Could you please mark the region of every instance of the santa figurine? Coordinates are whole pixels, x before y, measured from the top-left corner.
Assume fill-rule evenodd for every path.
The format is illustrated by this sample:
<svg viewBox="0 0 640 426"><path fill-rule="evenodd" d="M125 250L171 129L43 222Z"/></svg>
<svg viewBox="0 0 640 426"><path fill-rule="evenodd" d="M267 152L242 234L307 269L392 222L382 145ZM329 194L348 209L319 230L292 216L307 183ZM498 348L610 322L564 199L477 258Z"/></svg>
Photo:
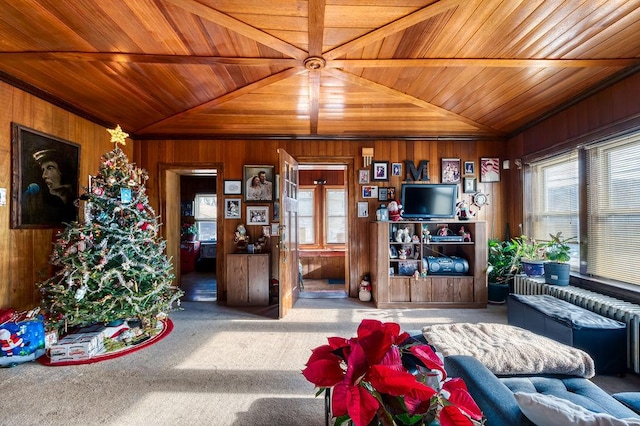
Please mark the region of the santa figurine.
<svg viewBox="0 0 640 426"><path fill-rule="evenodd" d="M389 219L392 221L397 221L401 220L402 212L402 205L396 200L392 200L394 201L389 202L387 208L389 212Z"/></svg>
<svg viewBox="0 0 640 426"><path fill-rule="evenodd" d="M11 334L10 330L4 329L0 329L0 349L8 355L6 356L12 356L14 348L23 346L23 339L16 334Z"/></svg>

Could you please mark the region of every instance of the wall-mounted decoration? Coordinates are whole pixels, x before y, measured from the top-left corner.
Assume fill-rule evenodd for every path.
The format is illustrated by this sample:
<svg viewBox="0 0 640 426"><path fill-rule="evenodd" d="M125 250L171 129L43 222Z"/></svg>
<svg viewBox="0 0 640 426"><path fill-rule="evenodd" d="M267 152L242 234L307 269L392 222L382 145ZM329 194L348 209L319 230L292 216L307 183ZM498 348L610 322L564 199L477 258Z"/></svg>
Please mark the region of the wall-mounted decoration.
<svg viewBox="0 0 640 426"><path fill-rule="evenodd" d="M387 199L390 200L396 200L396 188L394 187L388 187L387 190Z"/></svg>
<svg viewBox="0 0 640 426"><path fill-rule="evenodd" d="M402 163L392 163L392 170L391 175L395 177L399 177L402 176Z"/></svg>
<svg viewBox="0 0 640 426"><path fill-rule="evenodd" d="M225 180L224 183L224 195L241 195L242 193L242 181L238 180Z"/></svg>
<svg viewBox="0 0 640 426"><path fill-rule="evenodd" d="M357 205L358 213L358 217L361 218L366 218L369 216L368 207L368 202L358 202Z"/></svg>
<svg viewBox="0 0 640 426"><path fill-rule="evenodd" d="M370 171L368 170L359 170L359 184L366 184L370 182Z"/></svg>
<svg viewBox="0 0 640 426"><path fill-rule="evenodd" d="M467 175L474 175L475 173L475 163L472 161L465 161L464 164L464 174Z"/></svg>
<svg viewBox="0 0 640 426"><path fill-rule="evenodd" d="M465 177L464 180L464 193L475 193L477 190L477 182L476 178L470 177Z"/></svg>
<svg viewBox="0 0 640 426"><path fill-rule="evenodd" d="M389 181L389 161L373 161L372 166L373 175L372 180L375 181Z"/></svg>
<svg viewBox="0 0 640 426"><path fill-rule="evenodd" d="M406 172L405 181L430 181L429 172L429 160L421 160L417 168L415 166L412 160L405 160L405 168Z"/></svg>
<svg viewBox="0 0 640 426"><path fill-rule="evenodd" d="M460 183L460 158L443 158L441 163L442 165L442 183Z"/></svg>
<svg viewBox="0 0 640 426"><path fill-rule="evenodd" d="M271 236L278 237L279 237L279 223L271 223Z"/></svg>
<svg viewBox="0 0 640 426"><path fill-rule="evenodd" d="M74 203L78 196L78 184L80 149L79 145L30 129L18 124L12 123L12 188L11 228L57 228L78 219L78 210Z"/></svg>
<svg viewBox="0 0 640 426"><path fill-rule="evenodd" d="M384 187L386 188L379 188L378 193L378 200L381 201L387 201L388 197L388 188Z"/></svg>
<svg viewBox="0 0 640 426"><path fill-rule="evenodd" d="M486 183L493 182L500 182L500 163L499 158L481 158L480 163L480 182Z"/></svg>
<svg viewBox="0 0 640 426"><path fill-rule="evenodd" d="M274 166L262 165L244 165L243 180L245 186L244 199L246 201L273 201L275 192L273 187L274 177Z"/></svg>
<svg viewBox="0 0 640 426"><path fill-rule="evenodd" d="M269 218L269 206L248 206L246 209L246 220L248 225L267 225L270 223Z"/></svg>
<svg viewBox="0 0 640 426"><path fill-rule="evenodd" d="M241 219L241 198L226 198L225 201L225 219Z"/></svg>
<svg viewBox="0 0 640 426"><path fill-rule="evenodd" d="M275 203L274 201L273 214L273 220L275 221L279 221L280 211L280 202L276 201Z"/></svg>
<svg viewBox="0 0 640 426"><path fill-rule="evenodd" d="M362 198L377 198L378 196L378 187L376 186L363 186L362 189Z"/></svg>

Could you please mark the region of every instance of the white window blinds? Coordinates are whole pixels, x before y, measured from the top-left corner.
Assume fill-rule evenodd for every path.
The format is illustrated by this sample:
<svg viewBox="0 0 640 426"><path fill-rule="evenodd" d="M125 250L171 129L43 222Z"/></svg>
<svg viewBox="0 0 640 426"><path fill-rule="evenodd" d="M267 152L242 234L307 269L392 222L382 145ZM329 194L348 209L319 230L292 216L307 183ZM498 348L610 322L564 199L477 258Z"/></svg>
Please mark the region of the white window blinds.
<svg viewBox="0 0 640 426"><path fill-rule="evenodd" d="M588 237L587 272L593 275L640 285L640 273L637 268L640 263L640 133L587 147L588 205Z"/></svg>
<svg viewBox="0 0 640 426"><path fill-rule="evenodd" d="M548 241L551 234L555 235L560 231L562 238L575 238L570 245L572 249L571 258L572 269L579 269L579 190L578 153L574 151L548 160L540 161L531 165L531 181L528 187L531 192L532 207L529 219L530 237L540 241Z"/></svg>

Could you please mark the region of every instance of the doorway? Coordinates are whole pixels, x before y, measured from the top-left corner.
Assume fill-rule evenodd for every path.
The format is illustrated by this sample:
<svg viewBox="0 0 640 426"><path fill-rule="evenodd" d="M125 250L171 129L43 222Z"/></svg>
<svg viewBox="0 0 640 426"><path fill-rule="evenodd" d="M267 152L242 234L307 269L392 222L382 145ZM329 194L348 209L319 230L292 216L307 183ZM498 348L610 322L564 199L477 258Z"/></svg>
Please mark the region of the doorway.
<svg viewBox="0 0 640 426"><path fill-rule="evenodd" d="M298 228L299 250L300 298L348 298L348 265L347 258L348 212L347 165L330 163L301 163L299 165L299 177L300 185L298 203L299 224Z"/></svg>
<svg viewBox="0 0 640 426"><path fill-rule="evenodd" d="M199 302L217 302L217 210L217 170L213 170L183 171L180 175L179 181L180 191L180 229L181 233L179 258L180 268L179 285L184 294L181 300ZM189 237L185 230L197 231L194 237Z"/></svg>

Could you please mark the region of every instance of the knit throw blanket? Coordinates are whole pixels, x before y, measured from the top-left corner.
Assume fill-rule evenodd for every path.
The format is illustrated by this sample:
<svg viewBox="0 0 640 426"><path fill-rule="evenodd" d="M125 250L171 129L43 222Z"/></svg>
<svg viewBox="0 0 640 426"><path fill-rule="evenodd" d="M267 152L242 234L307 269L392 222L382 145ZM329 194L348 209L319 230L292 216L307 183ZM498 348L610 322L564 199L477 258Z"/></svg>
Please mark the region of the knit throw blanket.
<svg viewBox="0 0 640 426"><path fill-rule="evenodd" d="M520 328L503 324L485 323L456 323L426 326L422 330L426 340L445 356L454 355L469 355L478 359L495 375L516 375L559 374L590 378L595 375L594 361L586 352Z"/></svg>

